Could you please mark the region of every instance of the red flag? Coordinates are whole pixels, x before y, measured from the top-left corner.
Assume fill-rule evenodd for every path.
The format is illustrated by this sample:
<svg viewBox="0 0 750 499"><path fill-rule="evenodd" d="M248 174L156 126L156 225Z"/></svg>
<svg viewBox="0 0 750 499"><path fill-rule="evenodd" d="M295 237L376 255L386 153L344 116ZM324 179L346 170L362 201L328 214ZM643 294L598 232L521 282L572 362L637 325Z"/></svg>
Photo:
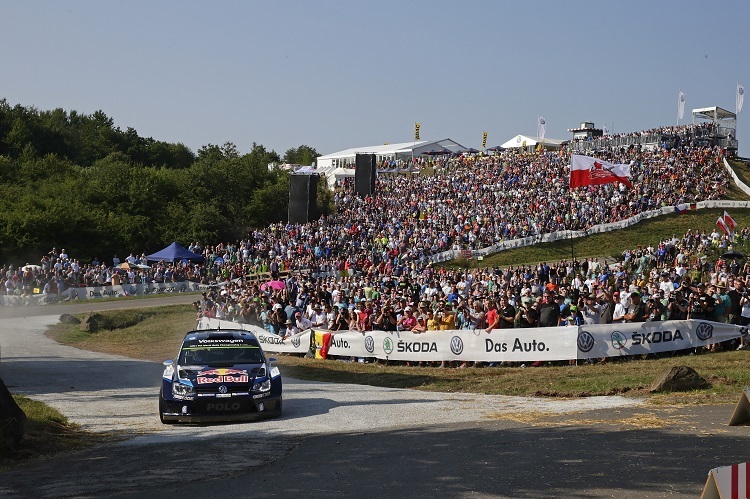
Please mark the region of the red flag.
<svg viewBox="0 0 750 499"><path fill-rule="evenodd" d="M570 187L572 188L590 185L598 185L616 182L620 182L624 184L629 188L633 188L632 184L629 179L630 175L630 165L626 164L614 164L588 156L576 155L571 156L571 164Z"/></svg>
<svg viewBox="0 0 750 499"><path fill-rule="evenodd" d="M730 235L730 230L722 217L718 217L716 225L727 235Z"/></svg>
<svg viewBox="0 0 750 499"><path fill-rule="evenodd" d="M725 211L724 214L724 221L727 227L733 232L737 224L736 223L732 217Z"/></svg>

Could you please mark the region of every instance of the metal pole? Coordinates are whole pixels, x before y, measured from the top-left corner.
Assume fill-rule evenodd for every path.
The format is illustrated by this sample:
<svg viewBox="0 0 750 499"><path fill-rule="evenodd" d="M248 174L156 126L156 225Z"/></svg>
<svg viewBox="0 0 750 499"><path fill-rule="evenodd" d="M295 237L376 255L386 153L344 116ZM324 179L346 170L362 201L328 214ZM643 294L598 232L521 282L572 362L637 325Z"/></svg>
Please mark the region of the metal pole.
<svg viewBox="0 0 750 499"><path fill-rule="evenodd" d="M571 228L570 232L571 252L571 256L572 260L571 261L571 265L572 265L575 258L574 253L574 245L573 232Z"/></svg>

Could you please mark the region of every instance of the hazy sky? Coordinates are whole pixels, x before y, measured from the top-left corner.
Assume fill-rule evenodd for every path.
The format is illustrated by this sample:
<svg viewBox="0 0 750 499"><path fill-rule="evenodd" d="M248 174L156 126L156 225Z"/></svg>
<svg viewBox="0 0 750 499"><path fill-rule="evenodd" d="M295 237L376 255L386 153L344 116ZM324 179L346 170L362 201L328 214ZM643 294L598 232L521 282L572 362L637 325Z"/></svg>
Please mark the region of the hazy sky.
<svg viewBox="0 0 750 499"><path fill-rule="evenodd" d="M679 89L687 95L683 123L691 122L691 109L716 105L734 112L737 81L750 90L750 1L461 1L168 1L70 1L0 0L0 99L42 110L61 108L89 114L101 109L121 128L134 127L141 136L184 144L196 151L201 145L234 142L242 153L249 151L254 141L280 153L306 143L324 154L352 147L412 141L415 122L420 122L422 140L451 138L465 146L480 148L483 130L489 133L487 146L499 145L518 134L535 135L538 114L546 118L548 138L569 139L567 129L589 120L616 133L676 124ZM750 157L750 102L746 102L737 124L740 154Z"/></svg>

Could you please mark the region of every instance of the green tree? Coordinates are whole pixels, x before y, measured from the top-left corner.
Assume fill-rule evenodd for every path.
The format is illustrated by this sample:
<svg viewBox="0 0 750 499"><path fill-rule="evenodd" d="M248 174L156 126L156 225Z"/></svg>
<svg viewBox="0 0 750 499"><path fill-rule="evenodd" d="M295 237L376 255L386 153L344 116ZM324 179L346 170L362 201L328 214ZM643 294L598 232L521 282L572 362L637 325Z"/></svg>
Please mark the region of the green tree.
<svg viewBox="0 0 750 499"><path fill-rule="evenodd" d="M314 148L306 145L302 145L297 148L292 148L287 150L284 156L284 162L289 164L310 165L314 164L320 155Z"/></svg>

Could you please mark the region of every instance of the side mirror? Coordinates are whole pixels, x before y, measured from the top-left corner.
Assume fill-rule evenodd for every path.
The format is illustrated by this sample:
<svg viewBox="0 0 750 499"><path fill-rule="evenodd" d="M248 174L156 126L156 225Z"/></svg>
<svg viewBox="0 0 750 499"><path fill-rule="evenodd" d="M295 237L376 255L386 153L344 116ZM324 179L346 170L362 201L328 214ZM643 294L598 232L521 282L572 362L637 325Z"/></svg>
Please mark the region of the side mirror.
<svg viewBox="0 0 750 499"><path fill-rule="evenodd" d="M165 367L168 367L173 365L173 361L172 359L168 359L162 362Z"/></svg>

